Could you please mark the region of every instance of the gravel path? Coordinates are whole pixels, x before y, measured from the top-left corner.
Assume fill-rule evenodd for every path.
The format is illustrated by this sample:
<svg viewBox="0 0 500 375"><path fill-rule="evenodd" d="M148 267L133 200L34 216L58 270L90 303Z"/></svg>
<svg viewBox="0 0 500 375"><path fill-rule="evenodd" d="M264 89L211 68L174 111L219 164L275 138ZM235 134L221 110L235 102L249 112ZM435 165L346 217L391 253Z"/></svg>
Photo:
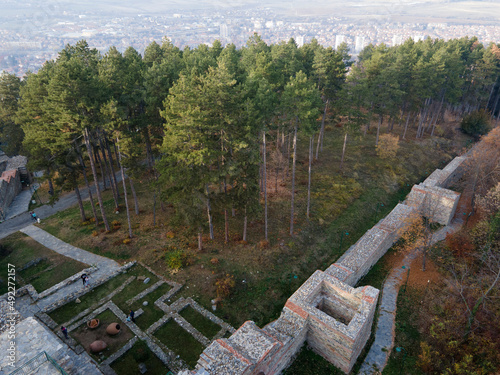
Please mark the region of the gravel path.
<svg viewBox="0 0 500 375"><path fill-rule="evenodd" d="M419 255L419 251L415 251L404 258L403 262L392 270L385 282L381 294L382 295L379 310L379 315L375 335L375 339L358 374L369 375L382 371L386 365L394 344L395 328L396 308L397 298L400 286L413 260ZM455 232L460 228L462 224L461 220L456 220L452 224L441 229L434 234L431 243L433 245L438 242L444 240L447 234Z"/></svg>

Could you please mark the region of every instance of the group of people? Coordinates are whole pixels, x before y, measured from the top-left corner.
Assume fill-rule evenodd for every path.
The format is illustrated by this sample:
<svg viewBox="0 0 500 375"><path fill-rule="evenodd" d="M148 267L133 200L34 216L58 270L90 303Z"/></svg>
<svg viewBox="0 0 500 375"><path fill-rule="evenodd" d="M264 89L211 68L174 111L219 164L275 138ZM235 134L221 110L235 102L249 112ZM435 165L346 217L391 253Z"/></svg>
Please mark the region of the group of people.
<svg viewBox="0 0 500 375"><path fill-rule="evenodd" d="M89 276L85 273L81 275L82 283L83 281L83 286L84 288L88 286L89 286Z"/></svg>

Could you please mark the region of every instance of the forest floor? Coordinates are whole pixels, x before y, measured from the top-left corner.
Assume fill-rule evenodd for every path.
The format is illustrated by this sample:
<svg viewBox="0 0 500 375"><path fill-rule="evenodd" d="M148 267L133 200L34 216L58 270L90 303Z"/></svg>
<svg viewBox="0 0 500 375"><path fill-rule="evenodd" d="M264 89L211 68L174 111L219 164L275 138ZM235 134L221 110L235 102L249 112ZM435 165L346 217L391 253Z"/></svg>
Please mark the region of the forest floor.
<svg viewBox="0 0 500 375"><path fill-rule="evenodd" d="M398 203L403 200L413 184L420 182L437 168L441 168L461 150L469 139L458 130L456 122L449 122L437 132L443 137L416 139L414 132L408 132L406 140L401 141L397 157L389 160L378 158L375 147L376 128L372 127L365 137L361 134L349 135L344 166L340 171L340 160L344 135L342 126L327 126L323 151L313 164L311 217L309 221L305 217L307 191L308 141L305 137L299 138L296 186L296 212L293 237L289 235L291 172L288 176L280 171L277 182L272 168L268 168L269 226L269 242L264 241L263 212L249 221L247 243L242 242L243 217L238 211L234 217L229 213L230 242L224 243L224 209L214 209L215 240L209 240L205 233L203 251L197 251L196 234L176 219L173 207L165 203L163 209L154 204L154 197L145 181L135 181L139 199L140 214L136 216L133 211L133 201L129 191L130 212L134 237L129 244L123 243L128 233L127 220L122 198L118 215L114 213L114 202L109 188L104 194L104 206L114 229L106 234L102 224L97 228L89 221L82 224L78 206L59 213L43 221L41 227L61 239L73 245L122 262L134 259L141 261L169 279L187 285L177 296L193 298L208 309L211 305L210 300L217 296L216 280L235 278L235 287L229 287L230 295L222 301L215 313L236 327L247 320L254 320L260 327L277 318L287 298L317 269L324 269L332 263L351 245ZM179 270L172 270L167 263L167 258L181 261L184 266ZM86 214L91 217L90 203L86 202ZM401 128L395 127L394 132L399 135Z"/></svg>

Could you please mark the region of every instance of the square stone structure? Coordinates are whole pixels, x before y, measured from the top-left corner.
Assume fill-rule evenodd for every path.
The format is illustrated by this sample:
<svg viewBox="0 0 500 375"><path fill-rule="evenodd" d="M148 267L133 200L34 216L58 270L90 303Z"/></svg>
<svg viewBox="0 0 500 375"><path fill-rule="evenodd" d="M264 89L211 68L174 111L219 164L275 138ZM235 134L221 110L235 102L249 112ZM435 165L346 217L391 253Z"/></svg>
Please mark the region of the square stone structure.
<svg viewBox="0 0 500 375"><path fill-rule="evenodd" d="M313 350L348 374L369 337L379 291L371 286L354 288L318 269L288 300L279 319L261 329L250 321L242 325L230 338L216 340L203 351L194 374L229 375L267 375L278 374L288 366L294 354L298 351L306 340Z"/></svg>
<svg viewBox="0 0 500 375"><path fill-rule="evenodd" d="M443 225L449 225L455 213L460 197L459 193L436 186L426 186L422 183L413 187L406 201L408 205L415 208L424 216Z"/></svg>
<svg viewBox="0 0 500 375"><path fill-rule="evenodd" d="M331 276L324 272L318 270L295 292L287 302L285 306L308 322L308 332L306 340L312 349L344 372L349 373L370 335L379 290L369 286L354 288Z"/></svg>

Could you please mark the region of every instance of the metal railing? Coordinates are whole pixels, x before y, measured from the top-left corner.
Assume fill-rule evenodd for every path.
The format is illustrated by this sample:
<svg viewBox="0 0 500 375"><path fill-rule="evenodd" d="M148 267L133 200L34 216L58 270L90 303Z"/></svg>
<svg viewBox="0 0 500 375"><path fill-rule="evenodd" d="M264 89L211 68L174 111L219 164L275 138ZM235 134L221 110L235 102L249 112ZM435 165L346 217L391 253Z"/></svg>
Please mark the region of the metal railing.
<svg viewBox="0 0 500 375"><path fill-rule="evenodd" d="M40 366L49 361L53 367L62 375L68 375L61 366L59 366L55 360L49 355L44 351L43 351L17 369L10 373L9 375L29 375L36 371Z"/></svg>

